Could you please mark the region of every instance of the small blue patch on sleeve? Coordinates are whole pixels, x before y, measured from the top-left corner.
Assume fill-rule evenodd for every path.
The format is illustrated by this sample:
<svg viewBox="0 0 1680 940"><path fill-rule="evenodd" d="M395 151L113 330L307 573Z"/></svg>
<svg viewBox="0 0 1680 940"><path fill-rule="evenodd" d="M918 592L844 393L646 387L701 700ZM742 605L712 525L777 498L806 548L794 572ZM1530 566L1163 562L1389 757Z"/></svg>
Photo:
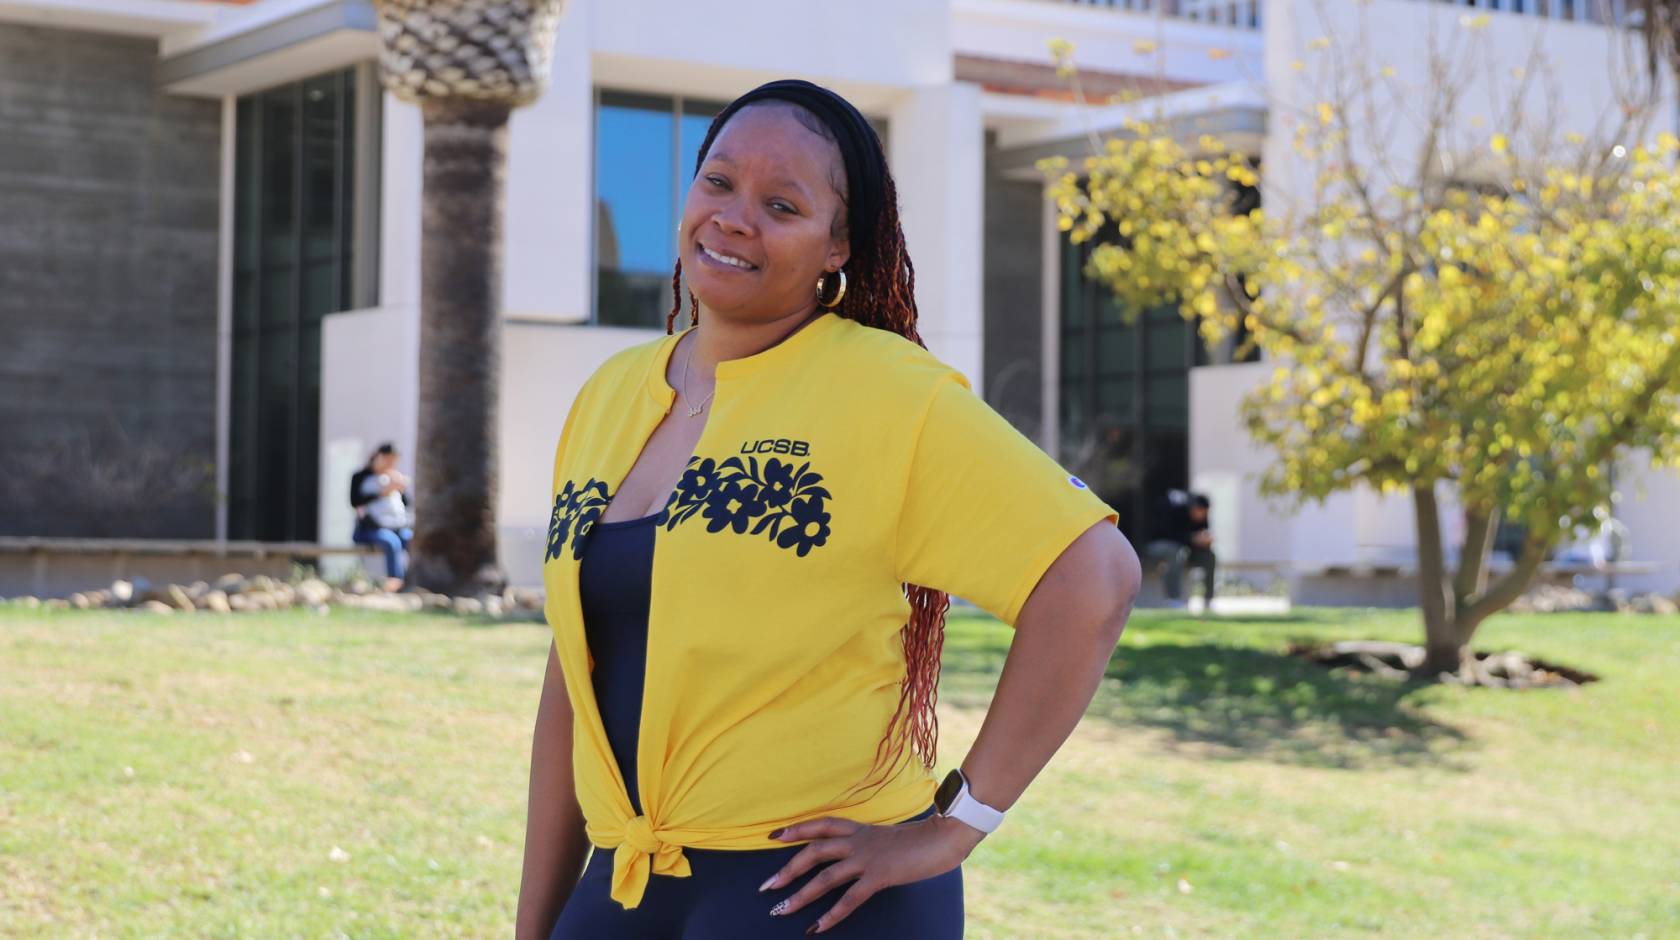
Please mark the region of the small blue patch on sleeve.
<svg viewBox="0 0 1680 940"><path fill-rule="evenodd" d="M1076 476L1070 476L1069 481L1072 485L1078 488L1084 489L1088 488L1087 484Z"/></svg>

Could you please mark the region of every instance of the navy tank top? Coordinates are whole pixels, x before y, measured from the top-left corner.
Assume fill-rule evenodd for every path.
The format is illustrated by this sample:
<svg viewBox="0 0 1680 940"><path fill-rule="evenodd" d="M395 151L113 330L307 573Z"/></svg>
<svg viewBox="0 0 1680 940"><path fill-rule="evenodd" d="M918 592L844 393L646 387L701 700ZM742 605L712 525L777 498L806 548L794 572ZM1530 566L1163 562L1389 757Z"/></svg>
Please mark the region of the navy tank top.
<svg viewBox="0 0 1680 940"><path fill-rule="evenodd" d="M608 742L626 782L629 799L636 814L642 814L638 791L636 756L645 673L653 552L658 514L637 519L592 525L579 567L579 592L587 642L595 663L591 679Z"/></svg>

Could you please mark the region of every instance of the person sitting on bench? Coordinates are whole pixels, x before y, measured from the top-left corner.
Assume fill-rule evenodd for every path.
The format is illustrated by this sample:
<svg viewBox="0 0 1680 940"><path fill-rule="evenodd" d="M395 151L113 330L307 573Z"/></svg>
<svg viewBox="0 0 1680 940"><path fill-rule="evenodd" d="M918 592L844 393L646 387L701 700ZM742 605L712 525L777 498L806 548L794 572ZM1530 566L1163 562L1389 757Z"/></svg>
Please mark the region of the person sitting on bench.
<svg viewBox="0 0 1680 940"><path fill-rule="evenodd" d="M1166 596L1172 601L1180 602L1183 595L1183 578L1185 567L1201 568L1204 573L1205 610L1211 610L1215 587L1215 555L1211 548L1213 540L1208 521L1210 502L1206 495L1176 489L1169 491L1163 536L1149 543L1147 553L1150 560L1166 562L1163 578Z"/></svg>
<svg viewBox="0 0 1680 940"><path fill-rule="evenodd" d="M352 539L354 543L379 545L384 551L386 563L385 591L394 592L402 589L406 568L406 550L413 537L411 499L408 480L396 467L398 453L393 444L383 443L374 451L365 467L351 477L350 500L358 515Z"/></svg>

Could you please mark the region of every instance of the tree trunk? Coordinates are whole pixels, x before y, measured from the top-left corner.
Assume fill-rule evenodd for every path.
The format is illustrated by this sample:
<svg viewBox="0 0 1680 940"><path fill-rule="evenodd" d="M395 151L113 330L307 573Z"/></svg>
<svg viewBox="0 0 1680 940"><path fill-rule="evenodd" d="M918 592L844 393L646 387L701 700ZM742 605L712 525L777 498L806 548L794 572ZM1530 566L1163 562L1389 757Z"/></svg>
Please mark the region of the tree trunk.
<svg viewBox="0 0 1680 940"><path fill-rule="evenodd" d="M1418 671L1426 676L1459 672L1464 665L1466 641L1460 637L1457 624L1458 603L1451 595L1446 575L1439 514L1439 504L1431 483L1413 489L1418 558L1418 586L1420 606L1425 625L1425 659Z"/></svg>
<svg viewBox="0 0 1680 940"><path fill-rule="evenodd" d="M1432 678L1448 672L1469 679L1477 673L1470 643L1478 627L1492 615L1509 606L1524 591L1543 562L1550 543L1542 536L1530 531L1511 571L1489 586L1486 568L1501 514L1498 510L1471 509L1467 514L1466 539L1459 553L1458 570L1449 582L1444 563L1438 502L1432 485L1413 487L1418 546L1418 589L1426 636L1424 661L1415 672Z"/></svg>
<svg viewBox="0 0 1680 940"><path fill-rule="evenodd" d="M424 130L418 440L416 459L417 519L410 582L441 593L469 595L502 591L507 579L498 561L496 515L499 473L499 392L501 359L502 230L509 103L438 97L423 102Z"/></svg>

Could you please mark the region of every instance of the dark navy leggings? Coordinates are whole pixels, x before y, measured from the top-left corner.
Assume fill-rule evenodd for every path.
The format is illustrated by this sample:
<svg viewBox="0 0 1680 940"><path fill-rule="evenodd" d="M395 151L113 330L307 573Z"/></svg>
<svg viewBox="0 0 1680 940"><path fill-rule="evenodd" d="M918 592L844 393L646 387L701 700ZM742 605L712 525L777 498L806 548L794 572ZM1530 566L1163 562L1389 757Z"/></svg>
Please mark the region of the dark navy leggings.
<svg viewBox="0 0 1680 940"><path fill-rule="evenodd" d="M652 873L640 905L628 911L609 897L613 851L596 849L550 935L550 940L747 940L801 937L851 887L848 881L793 914L772 918L767 911L796 892L829 863L821 863L785 887L760 894L756 889L804 847L796 845L758 850L682 849L692 872L686 879ZM644 680L655 515L637 519L595 524L588 533L578 577L587 642L596 663L591 678L608 741L622 772L632 807L641 812L637 788L636 745ZM821 936L875 940L960 940L964 929L961 866L941 875L878 892ZM934 811L931 807L910 819L923 819Z"/></svg>
<svg viewBox="0 0 1680 940"><path fill-rule="evenodd" d="M771 940L806 937L806 930L842 897L852 884L847 881L794 913L773 918L768 912L777 902L794 894L829 863L821 863L785 887L759 894L757 888L804 847L800 844L761 850L710 850L683 848L692 873L686 878L652 874L640 905L627 911L609 897L613 852L596 848L551 934L550 940ZM860 940L961 940L964 920L961 866L941 875L876 892L846 918L819 936ZM930 816L932 807L913 818Z"/></svg>

